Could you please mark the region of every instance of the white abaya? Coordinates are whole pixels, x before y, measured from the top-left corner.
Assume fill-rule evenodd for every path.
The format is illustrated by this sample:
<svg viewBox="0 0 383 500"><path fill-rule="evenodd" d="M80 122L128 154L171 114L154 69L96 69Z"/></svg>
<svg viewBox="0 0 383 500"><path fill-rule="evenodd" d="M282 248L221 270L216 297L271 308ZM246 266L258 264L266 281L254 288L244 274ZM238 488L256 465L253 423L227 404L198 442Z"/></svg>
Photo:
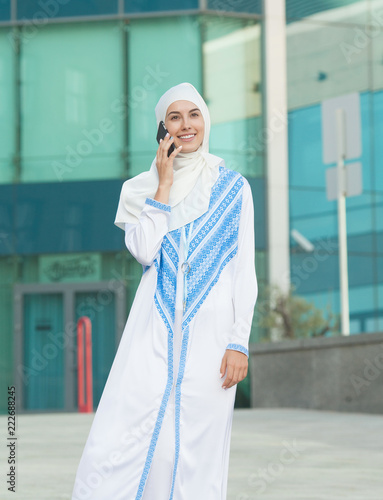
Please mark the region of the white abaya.
<svg viewBox="0 0 383 500"><path fill-rule="evenodd" d="M72 500L226 500L231 429L236 386L226 389L222 388L224 377L220 378L221 362L227 348L241 351L248 356L248 341L257 291L254 263L254 228L251 190L246 180L237 174L234 181L243 183L234 196L228 191L221 196L237 197L240 203L235 248L221 266L218 278L199 302L194 315L183 331L181 324L184 316L183 303L185 297L184 274L181 269L186 236L184 242L181 233L176 276L176 292L174 325L171 332L156 298L160 277L161 262L159 254L168 231L170 207L148 198L137 224L126 224L125 242L130 252L145 268L139 286L79 464ZM227 169L221 169L221 175L226 175Z"/></svg>

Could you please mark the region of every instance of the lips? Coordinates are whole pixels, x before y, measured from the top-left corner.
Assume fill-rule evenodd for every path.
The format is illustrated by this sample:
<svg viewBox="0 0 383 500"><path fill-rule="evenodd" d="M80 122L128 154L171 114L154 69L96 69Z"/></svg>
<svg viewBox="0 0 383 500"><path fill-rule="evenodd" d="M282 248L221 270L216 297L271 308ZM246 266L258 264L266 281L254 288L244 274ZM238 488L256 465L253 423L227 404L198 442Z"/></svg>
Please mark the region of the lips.
<svg viewBox="0 0 383 500"><path fill-rule="evenodd" d="M184 134L186 135L178 136L178 140L179 139L182 141L188 142L193 140L196 135L197 134Z"/></svg>

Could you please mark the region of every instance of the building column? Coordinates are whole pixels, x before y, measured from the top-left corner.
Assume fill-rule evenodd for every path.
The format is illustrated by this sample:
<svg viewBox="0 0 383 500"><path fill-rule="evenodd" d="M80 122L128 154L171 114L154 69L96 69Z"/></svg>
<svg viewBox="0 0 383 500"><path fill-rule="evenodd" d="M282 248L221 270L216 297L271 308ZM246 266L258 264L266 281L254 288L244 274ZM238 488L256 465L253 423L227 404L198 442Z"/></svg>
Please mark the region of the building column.
<svg viewBox="0 0 383 500"><path fill-rule="evenodd" d="M267 201L268 260L268 277L270 285L277 285L283 290L288 290L290 282L289 225L288 159L288 131L287 108L287 80L286 57L286 25L285 0L263 0L263 28L262 32L263 42L263 90L264 135L267 146L265 153Z"/></svg>

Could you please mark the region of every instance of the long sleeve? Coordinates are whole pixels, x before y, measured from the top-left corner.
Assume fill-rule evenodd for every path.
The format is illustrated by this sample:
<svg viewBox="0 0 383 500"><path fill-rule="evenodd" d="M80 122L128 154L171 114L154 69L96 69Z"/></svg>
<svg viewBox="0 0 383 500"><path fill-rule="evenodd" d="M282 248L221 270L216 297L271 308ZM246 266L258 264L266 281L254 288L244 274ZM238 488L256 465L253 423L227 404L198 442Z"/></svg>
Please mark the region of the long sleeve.
<svg viewBox="0 0 383 500"><path fill-rule="evenodd" d="M233 284L233 300L235 320L230 341L227 348L242 352L248 356L248 349L249 339L253 315L258 292L255 264L254 216L254 210L251 189L248 181L244 178L242 206L238 237L238 249L235 266Z"/></svg>
<svg viewBox="0 0 383 500"><path fill-rule="evenodd" d="M143 209L141 213L137 224L125 223L125 243L127 248L136 260L144 266L150 266L155 259L160 249L163 238L169 229L169 220L171 209L170 205L161 203L151 198L147 198Z"/></svg>

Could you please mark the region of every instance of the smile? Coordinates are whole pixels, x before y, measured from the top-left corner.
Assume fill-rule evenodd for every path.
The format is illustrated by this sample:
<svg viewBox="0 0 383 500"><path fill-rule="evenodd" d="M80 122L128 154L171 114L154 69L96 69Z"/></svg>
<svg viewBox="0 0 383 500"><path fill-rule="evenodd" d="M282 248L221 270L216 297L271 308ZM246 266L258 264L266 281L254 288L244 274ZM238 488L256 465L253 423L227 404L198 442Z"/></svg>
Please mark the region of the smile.
<svg viewBox="0 0 383 500"><path fill-rule="evenodd" d="M178 138L184 141L189 141L193 140L196 134L190 134L188 135L178 136Z"/></svg>

